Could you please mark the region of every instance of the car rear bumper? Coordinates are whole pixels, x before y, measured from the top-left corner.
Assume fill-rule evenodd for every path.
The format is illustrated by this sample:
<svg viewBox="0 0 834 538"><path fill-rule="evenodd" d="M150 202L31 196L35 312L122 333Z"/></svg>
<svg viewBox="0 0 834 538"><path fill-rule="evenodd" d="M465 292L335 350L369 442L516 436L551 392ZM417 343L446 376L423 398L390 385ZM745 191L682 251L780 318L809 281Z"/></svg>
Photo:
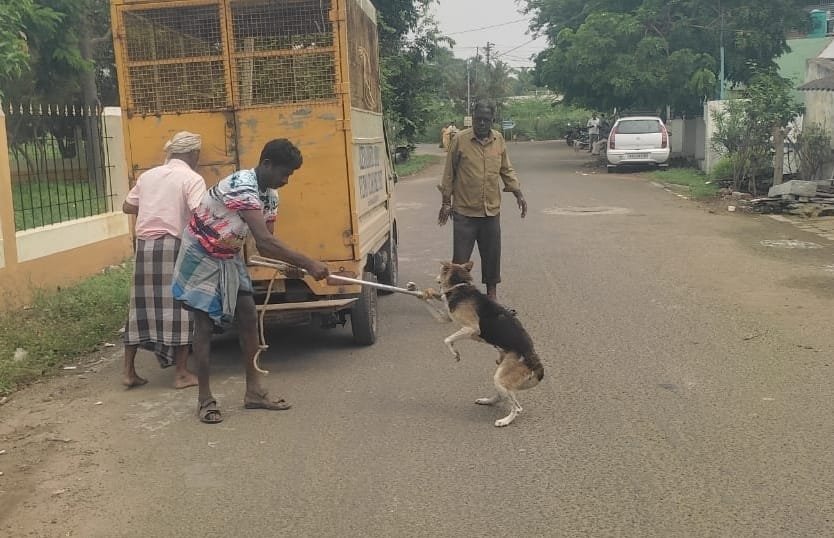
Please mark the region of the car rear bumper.
<svg viewBox="0 0 834 538"><path fill-rule="evenodd" d="M613 150L609 149L607 152L607 157L609 164L616 166L621 165L662 165L668 162L670 154L670 150Z"/></svg>

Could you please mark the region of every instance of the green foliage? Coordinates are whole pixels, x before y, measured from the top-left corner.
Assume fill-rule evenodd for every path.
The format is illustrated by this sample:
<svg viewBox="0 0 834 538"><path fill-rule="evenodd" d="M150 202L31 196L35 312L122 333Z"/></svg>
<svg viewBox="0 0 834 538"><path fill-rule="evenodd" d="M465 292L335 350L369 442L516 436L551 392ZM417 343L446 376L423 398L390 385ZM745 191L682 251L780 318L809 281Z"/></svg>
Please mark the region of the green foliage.
<svg viewBox="0 0 834 538"><path fill-rule="evenodd" d="M441 129L454 121L459 129L463 128L463 114L461 106L448 99L435 98L431 99L426 109L426 116L424 126L422 130L417 136L417 141L424 143L440 144L441 136Z"/></svg>
<svg viewBox="0 0 834 538"><path fill-rule="evenodd" d="M63 17L48 7L40 5L33 0L17 0L13 2L3 2L0 6L0 97L4 97L8 94L7 89L10 82L24 75L29 68L31 57L31 46L32 38L40 32L45 31L54 32Z"/></svg>
<svg viewBox="0 0 834 538"><path fill-rule="evenodd" d="M802 179L811 181L821 179L820 175L824 165L831 161L832 154L831 145L832 141L828 129L818 124L804 125L796 140L796 145L800 169L799 172Z"/></svg>
<svg viewBox="0 0 834 538"><path fill-rule="evenodd" d="M712 181L721 183L732 182L734 175L734 165L732 156L724 156L715 164L709 175Z"/></svg>
<svg viewBox="0 0 834 538"><path fill-rule="evenodd" d="M712 183L708 182L709 180L700 170L691 168L681 168L654 172L650 175L655 180L671 184L684 186L688 187L689 192L692 197L698 199L711 198L717 194L718 187Z"/></svg>
<svg viewBox="0 0 834 538"><path fill-rule="evenodd" d="M418 174L427 168L442 161L442 157L435 155L412 155L407 161L394 165L399 178L404 178Z"/></svg>
<svg viewBox="0 0 834 538"><path fill-rule="evenodd" d="M539 75L549 85L564 93L568 102L596 109L635 108L654 110L669 104L678 110L691 111L697 108L705 95L711 93L715 80L713 72L716 64L710 56L691 49L669 50L667 42L659 36L647 34L638 16L632 14L600 12L591 14L577 30L566 28L558 34L556 46L540 56L537 62Z"/></svg>
<svg viewBox="0 0 834 538"><path fill-rule="evenodd" d="M20 384L28 382L58 367L67 361L94 350L104 342L111 342L118 338L116 331L124 324L123 313L127 311L132 270L130 263L107 270L102 274L74 286L51 292L41 291L31 306L25 310L0 314L0 394L8 393ZM20 353L15 361L15 353L18 348L26 351L25 358Z"/></svg>
<svg viewBox="0 0 834 538"><path fill-rule="evenodd" d="M93 77L102 89L105 104L117 104L112 41L109 37L109 2L105 0L25 0L18 5L31 7L23 12L21 22L28 52L26 65L6 77L0 76L7 99L15 101L35 101L60 103L83 102L91 104L99 100L100 95L84 95L97 90L94 86L86 90L83 83L85 75Z"/></svg>
<svg viewBox="0 0 834 538"><path fill-rule="evenodd" d="M654 110L670 105L678 112L697 113L705 97L713 97L717 87L721 42L726 50L726 78L733 83L748 84L759 69L773 67L773 59L787 51L786 30L799 26L806 16L800 0L620 0L616 2L601 0L525 0L527 11L534 15L533 29L548 35L550 47L538 56L536 73L538 82L564 94L567 102L599 110L633 108Z"/></svg>
<svg viewBox="0 0 834 538"><path fill-rule="evenodd" d="M563 138L570 126L585 125L591 113L587 110L558 103L553 103L552 98L513 100L506 103L502 110L502 116L507 119L511 119L517 124L514 133L518 136L538 140L553 140Z"/></svg>
<svg viewBox="0 0 834 538"><path fill-rule="evenodd" d="M759 70L752 76L750 84L744 91L744 99L730 101L726 109L716 115L716 131L712 142L716 149L730 155L733 172L733 188L737 190L744 188L757 195L757 178L763 177L771 167L774 153L773 134L779 130L784 131L787 127L804 109L792 99L792 83L770 70ZM748 182L746 187L742 186L744 179Z"/></svg>
<svg viewBox="0 0 834 538"><path fill-rule="evenodd" d="M6 80L11 77L19 76L28 63L29 56L23 24L24 14L33 7L30 0L25 0L14 4L7 2L0 5L0 80Z"/></svg>
<svg viewBox="0 0 834 538"><path fill-rule="evenodd" d="M413 142L420 132L425 132L436 90L442 82L439 73L430 64L442 43L448 41L441 36L436 23L430 15L430 8L436 0L372 0L378 11L378 25L380 40L383 103L386 116L395 141Z"/></svg>

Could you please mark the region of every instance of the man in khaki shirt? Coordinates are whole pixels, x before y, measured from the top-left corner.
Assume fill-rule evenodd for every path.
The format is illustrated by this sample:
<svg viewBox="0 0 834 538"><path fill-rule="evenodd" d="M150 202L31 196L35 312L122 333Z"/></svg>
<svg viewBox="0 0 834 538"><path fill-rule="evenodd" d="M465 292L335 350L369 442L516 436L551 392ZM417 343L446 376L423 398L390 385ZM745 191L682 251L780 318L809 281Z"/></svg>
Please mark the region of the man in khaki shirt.
<svg viewBox="0 0 834 538"><path fill-rule="evenodd" d="M515 195L522 219L526 217L527 207L517 176L507 155L506 144L501 134L491 128L494 120L495 108L490 102L479 101L473 111L473 128L462 131L451 141L442 182L438 187L442 194L442 206L440 210L438 224L443 227L452 216L453 222L453 263L464 263L470 261L476 242L481 258L482 281L487 285L487 294L492 300L497 300L497 284L501 282L500 269L501 245L500 212L502 192L511 192Z"/></svg>

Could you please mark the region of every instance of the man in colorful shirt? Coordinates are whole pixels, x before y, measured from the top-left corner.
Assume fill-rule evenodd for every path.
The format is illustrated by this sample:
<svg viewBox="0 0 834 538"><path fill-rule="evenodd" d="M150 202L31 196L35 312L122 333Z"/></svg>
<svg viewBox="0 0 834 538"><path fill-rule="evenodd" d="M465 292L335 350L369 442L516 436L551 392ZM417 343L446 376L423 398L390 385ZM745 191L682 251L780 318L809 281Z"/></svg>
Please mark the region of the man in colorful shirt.
<svg viewBox="0 0 834 538"><path fill-rule="evenodd" d="M274 190L287 185L290 177L303 163L300 151L289 140L279 139L267 143L262 152L258 168L236 172L207 191L183 235L183 243L174 272L173 295L194 313L195 330L193 345L199 386L198 415L202 422L212 424L222 422L222 416L209 387L210 342L215 326L226 326L233 321L237 322L246 374L246 392L243 403L247 409L286 410L291 406L283 400L272 401L260 384L260 378L253 362L258 346L257 316L252 284L242 256L242 248L247 237L251 232L260 253L305 269L318 281L329 276L326 265L291 249L272 234L279 200Z"/></svg>

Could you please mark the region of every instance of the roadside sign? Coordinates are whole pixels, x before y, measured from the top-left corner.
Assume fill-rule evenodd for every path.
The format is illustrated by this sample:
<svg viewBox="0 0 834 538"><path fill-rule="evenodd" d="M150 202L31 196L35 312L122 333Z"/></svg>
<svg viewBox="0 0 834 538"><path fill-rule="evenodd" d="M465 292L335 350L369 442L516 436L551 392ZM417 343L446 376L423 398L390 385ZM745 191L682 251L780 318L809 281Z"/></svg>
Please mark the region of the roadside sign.
<svg viewBox="0 0 834 538"><path fill-rule="evenodd" d="M467 127L472 127L472 116L465 116L464 119L464 124L463 122L464 127L469 128Z"/></svg>
<svg viewBox="0 0 834 538"><path fill-rule="evenodd" d="M502 122L502 129L506 131L507 130L512 130L516 125L514 121L510 120L505 120L503 121Z"/></svg>

